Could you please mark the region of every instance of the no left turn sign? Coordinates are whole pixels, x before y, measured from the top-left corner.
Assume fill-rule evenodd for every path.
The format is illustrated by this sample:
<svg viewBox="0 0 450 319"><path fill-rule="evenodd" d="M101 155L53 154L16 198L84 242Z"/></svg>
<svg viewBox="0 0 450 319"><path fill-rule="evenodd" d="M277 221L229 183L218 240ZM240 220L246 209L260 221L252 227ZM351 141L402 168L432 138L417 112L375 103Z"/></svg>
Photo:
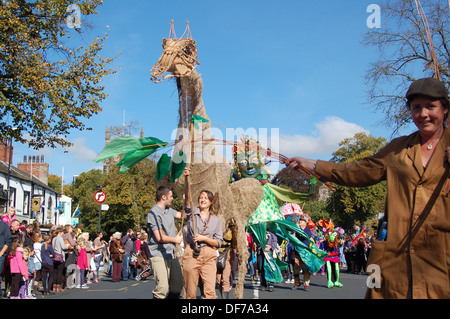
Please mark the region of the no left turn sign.
<svg viewBox="0 0 450 319"><path fill-rule="evenodd" d="M106 198L106 194L102 191L99 191L95 193L95 199L98 203L102 203L104 202Z"/></svg>

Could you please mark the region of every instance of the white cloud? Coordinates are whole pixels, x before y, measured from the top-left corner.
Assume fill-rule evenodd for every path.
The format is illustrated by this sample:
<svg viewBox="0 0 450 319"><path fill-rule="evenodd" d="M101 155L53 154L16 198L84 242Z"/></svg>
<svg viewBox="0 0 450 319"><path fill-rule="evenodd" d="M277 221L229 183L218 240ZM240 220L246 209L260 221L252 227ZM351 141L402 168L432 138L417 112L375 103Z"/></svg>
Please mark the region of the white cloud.
<svg viewBox="0 0 450 319"><path fill-rule="evenodd" d="M86 139L87 138L81 137L80 138L76 138L72 141L73 145L73 146L67 149L68 153L72 156L73 156L77 159L82 160L93 162L97 157L97 153L85 145Z"/></svg>
<svg viewBox="0 0 450 319"><path fill-rule="evenodd" d="M356 133L363 132L369 135L369 131L356 124L347 122L339 117L333 116L328 116L322 122L315 124L316 129L311 136L305 135L296 135L292 136L280 135L279 142L279 147L280 153L286 156L302 156L304 157L330 154L338 149L340 143L343 139L353 137Z"/></svg>

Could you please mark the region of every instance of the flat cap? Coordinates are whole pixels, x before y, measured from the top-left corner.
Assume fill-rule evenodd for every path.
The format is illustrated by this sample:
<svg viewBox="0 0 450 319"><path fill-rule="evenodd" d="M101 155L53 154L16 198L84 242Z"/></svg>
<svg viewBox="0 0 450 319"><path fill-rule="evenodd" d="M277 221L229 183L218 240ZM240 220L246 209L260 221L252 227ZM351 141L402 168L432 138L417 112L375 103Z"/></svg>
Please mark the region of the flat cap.
<svg viewBox="0 0 450 319"><path fill-rule="evenodd" d="M418 95L423 95L428 96L432 98L439 99L444 98L448 99L448 91L445 86L443 82L435 78L423 78L413 82L410 86L406 94L406 99L410 100Z"/></svg>

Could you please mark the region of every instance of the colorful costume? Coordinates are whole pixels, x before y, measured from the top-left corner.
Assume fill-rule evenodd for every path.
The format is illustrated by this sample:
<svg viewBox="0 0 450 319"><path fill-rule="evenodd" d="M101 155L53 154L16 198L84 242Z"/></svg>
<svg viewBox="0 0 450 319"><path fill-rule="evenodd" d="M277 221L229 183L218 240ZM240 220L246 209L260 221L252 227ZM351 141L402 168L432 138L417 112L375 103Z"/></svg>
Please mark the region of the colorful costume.
<svg viewBox="0 0 450 319"><path fill-rule="evenodd" d="M330 226L326 231L326 239L323 243L324 250L329 254L324 260L326 264L327 276L328 280L327 284L328 288L337 287L341 287L344 285L339 282L340 267L339 266L339 235L337 231L333 229L333 224L331 223L327 225Z"/></svg>
<svg viewBox="0 0 450 319"><path fill-rule="evenodd" d="M250 177L258 179L261 182L264 193L260 204L247 221L247 226L253 233L256 241L263 247L266 245L266 223L269 223L269 229L275 233L279 240L286 240L292 244L306 266L311 273L317 272L324 263L324 259L328 254L324 251L320 250L312 240L308 245L302 242L294 233L299 233L301 237L308 238L305 232L294 223L285 219L278 204L277 199L291 203L303 203L312 193L316 184L314 182L309 193L295 193L289 190L268 183L268 178L270 173L267 169L263 158L260 152L261 148L258 142L250 138L243 141L240 145L234 144L234 158L235 166L233 172L232 179L237 180ZM281 270L287 269L287 264L279 259L266 254L265 264L266 280L279 283L283 281Z"/></svg>

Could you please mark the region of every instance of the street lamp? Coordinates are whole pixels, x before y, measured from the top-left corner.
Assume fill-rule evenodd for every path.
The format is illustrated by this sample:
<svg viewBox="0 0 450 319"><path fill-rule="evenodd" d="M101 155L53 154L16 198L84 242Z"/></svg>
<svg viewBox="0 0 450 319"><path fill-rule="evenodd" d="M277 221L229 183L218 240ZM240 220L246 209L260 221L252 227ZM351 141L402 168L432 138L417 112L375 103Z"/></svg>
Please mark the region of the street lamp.
<svg viewBox="0 0 450 319"><path fill-rule="evenodd" d="M74 197L74 185L76 177L80 176L78 175L73 175L72 188L72 201Z"/></svg>
<svg viewBox="0 0 450 319"><path fill-rule="evenodd" d="M10 205L10 184L11 170L11 166L13 151L12 145L13 139L13 135L12 137L11 135L9 144L10 142L9 149L10 147L9 156L8 170L7 187L7 206L6 208L7 210ZM18 128L12 128L12 131L14 131Z"/></svg>
<svg viewBox="0 0 450 319"><path fill-rule="evenodd" d="M74 202L74 185L76 177L80 176L78 175L73 175L72 187L72 191L71 206L71 210L72 212L73 208L74 205L72 205Z"/></svg>

